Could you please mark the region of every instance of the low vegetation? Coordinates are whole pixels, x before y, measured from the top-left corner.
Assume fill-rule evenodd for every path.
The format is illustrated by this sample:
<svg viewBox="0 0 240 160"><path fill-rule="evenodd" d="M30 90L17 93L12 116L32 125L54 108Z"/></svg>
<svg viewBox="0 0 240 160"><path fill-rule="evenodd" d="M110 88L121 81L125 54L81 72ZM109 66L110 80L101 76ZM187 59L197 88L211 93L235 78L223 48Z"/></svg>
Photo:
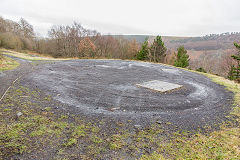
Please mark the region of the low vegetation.
<svg viewBox="0 0 240 160"><path fill-rule="evenodd" d="M201 67L199 68L197 68L196 71L200 72L207 73L205 69Z"/></svg>
<svg viewBox="0 0 240 160"><path fill-rule="evenodd" d="M34 61L42 60L51 61L66 60L73 59L71 58L55 58L48 56L41 55L37 54L26 53L13 51L14 50L0 49L0 53L2 54L11 56L16 57L23 59Z"/></svg>
<svg viewBox="0 0 240 160"><path fill-rule="evenodd" d="M4 56L0 54L0 71L13 69L19 66L19 63L12 59L8 57Z"/></svg>

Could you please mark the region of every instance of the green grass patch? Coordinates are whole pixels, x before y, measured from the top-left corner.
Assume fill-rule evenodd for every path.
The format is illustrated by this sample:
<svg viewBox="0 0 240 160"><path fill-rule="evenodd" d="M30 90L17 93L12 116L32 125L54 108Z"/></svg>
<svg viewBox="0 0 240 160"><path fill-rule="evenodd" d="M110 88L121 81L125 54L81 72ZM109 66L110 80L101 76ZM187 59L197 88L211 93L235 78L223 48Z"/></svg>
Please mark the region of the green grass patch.
<svg viewBox="0 0 240 160"><path fill-rule="evenodd" d="M1 52L0 54L0 71L9 70L14 69L19 66L19 63L12 59L8 57L1 55Z"/></svg>
<svg viewBox="0 0 240 160"><path fill-rule="evenodd" d="M109 148L112 150L117 150L122 148L125 144L125 142L123 140L123 136L119 134L114 134L113 136L112 134L110 145L109 143Z"/></svg>
<svg viewBox="0 0 240 160"><path fill-rule="evenodd" d="M68 147L75 145L77 143L77 139L75 138L72 138L68 139L66 143L63 144L63 146Z"/></svg>

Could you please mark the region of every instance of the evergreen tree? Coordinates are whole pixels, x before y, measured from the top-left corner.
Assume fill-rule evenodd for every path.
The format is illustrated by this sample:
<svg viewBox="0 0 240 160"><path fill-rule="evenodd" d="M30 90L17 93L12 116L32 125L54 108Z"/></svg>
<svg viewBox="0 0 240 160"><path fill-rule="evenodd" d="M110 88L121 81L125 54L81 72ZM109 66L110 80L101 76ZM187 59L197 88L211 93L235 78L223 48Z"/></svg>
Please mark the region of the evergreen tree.
<svg viewBox="0 0 240 160"><path fill-rule="evenodd" d="M231 70L230 70L228 78L232 80L235 80L240 81L240 44L234 43L234 45L238 51L239 52L235 55L232 55L232 57L237 63L237 65L235 66L231 66Z"/></svg>
<svg viewBox="0 0 240 160"><path fill-rule="evenodd" d="M164 42L162 40L161 36L157 36L154 40L154 41L151 46L150 49L149 57L150 61L159 62L163 63L161 62L163 62L166 55L167 48L165 46Z"/></svg>
<svg viewBox="0 0 240 160"><path fill-rule="evenodd" d="M231 68L228 74L228 79L233 80L234 80L234 67L235 69L234 65L232 66L231 67Z"/></svg>
<svg viewBox="0 0 240 160"><path fill-rule="evenodd" d="M136 59L139 60L146 60L148 56L148 49L149 51L148 46L148 41L147 40L142 44L141 49L136 55Z"/></svg>
<svg viewBox="0 0 240 160"><path fill-rule="evenodd" d="M189 66L189 55L188 55L186 50L185 50L184 46L181 46L177 49L178 51L174 65L174 66L179 67L185 68L185 67Z"/></svg>

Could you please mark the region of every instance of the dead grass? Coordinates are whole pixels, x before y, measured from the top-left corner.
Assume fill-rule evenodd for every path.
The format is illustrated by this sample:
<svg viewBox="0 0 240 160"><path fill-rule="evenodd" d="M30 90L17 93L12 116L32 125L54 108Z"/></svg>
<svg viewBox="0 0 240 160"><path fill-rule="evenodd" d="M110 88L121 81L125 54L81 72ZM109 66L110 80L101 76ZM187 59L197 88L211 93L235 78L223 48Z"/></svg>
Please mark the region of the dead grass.
<svg viewBox="0 0 240 160"><path fill-rule="evenodd" d="M19 63L8 57L4 56L3 57L0 53L0 71L14 69L19 66Z"/></svg>
<svg viewBox="0 0 240 160"><path fill-rule="evenodd" d="M51 61L64 60L70 60L74 58L55 58L47 56L40 55L38 56L39 55L34 53L33 55L31 52L26 53L22 53L10 50L2 49L0 49L0 53L7 55L8 55L24 59L31 60L47 60L45 61L49 60Z"/></svg>

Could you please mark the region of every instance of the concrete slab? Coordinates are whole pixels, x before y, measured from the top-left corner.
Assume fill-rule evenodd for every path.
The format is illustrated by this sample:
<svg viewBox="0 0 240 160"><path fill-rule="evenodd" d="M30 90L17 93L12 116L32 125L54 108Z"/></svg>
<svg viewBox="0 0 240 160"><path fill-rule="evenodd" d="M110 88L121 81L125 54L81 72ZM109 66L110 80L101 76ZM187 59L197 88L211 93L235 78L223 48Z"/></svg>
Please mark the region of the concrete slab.
<svg viewBox="0 0 240 160"><path fill-rule="evenodd" d="M179 70L175 69L162 69L163 71L168 73L175 74L180 74L181 72Z"/></svg>
<svg viewBox="0 0 240 160"><path fill-rule="evenodd" d="M147 88L161 92L164 92L179 88L180 88L183 86L181 85L176 84L167 82L156 80L151 81L145 82L141 84L135 84L138 86L142 87Z"/></svg>

